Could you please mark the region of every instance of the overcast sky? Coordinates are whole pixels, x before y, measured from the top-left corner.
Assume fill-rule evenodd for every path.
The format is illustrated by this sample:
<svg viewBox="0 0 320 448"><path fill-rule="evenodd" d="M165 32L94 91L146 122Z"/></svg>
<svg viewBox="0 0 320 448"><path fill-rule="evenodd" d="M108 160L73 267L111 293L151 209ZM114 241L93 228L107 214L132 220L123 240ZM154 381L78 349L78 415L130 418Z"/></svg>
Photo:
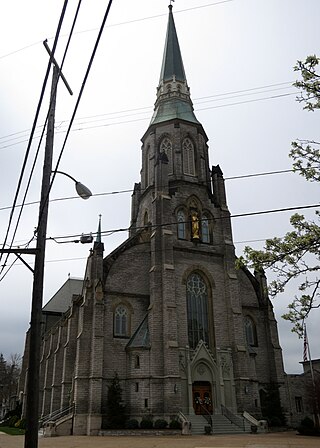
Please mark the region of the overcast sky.
<svg viewBox="0 0 320 448"><path fill-rule="evenodd" d="M291 163L288 157L291 141L297 138L320 140L319 113L305 112L296 100L297 91L291 85L298 75L293 70L296 61L319 51L320 33L320 0L176 0L173 11L187 78L197 117L202 124L209 138L211 165L220 165L226 177L290 169ZM114 0L110 13L76 117L61 160L60 168L87 185L94 194L130 190L139 179L141 160L141 138L150 123L161 66L168 14L168 0ZM26 2L11 0L2 4L0 19L0 243L4 241L10 210L5 208L12 204L48 60L42 41L47 38L51 48L63 2L55 0L30 0ZM56 241L72 241L83 233L96 232L100 213L103 231L127 228L130 222L131 193L97 195L86 201L77 198L50 202L48 237L67 237ZM232 215L257 211L309 205L319 203L319 186L305 181L296 174L290 173L226 181L228 204ZM54 159L57 160L108 0L84 0L63 72L75 94L71 97L61 82L58 91ZM18 260L0 283L0 350L6 357L13 353L23 353L24 338L29 322L33 274ZM90 246L71 243L61 244L49 239L46 254L44 304L48 301L67 279L69 275L80 279L83 275ZM290 228L289 219L293 211L260 216L232 218L233 232L237 255L241 255L245 244L261 249L265 238L284 235ZM273 302L278 324L286 371L290 373L301 373L302 341L290 332L290 325L280 318L296 291L296 285L289 288ZM38 204L25 207L14 243L21 246L30 239L37 224ZM309 321L308 328L311 351L314 358L320 357L319 331L320 319L318 310ZM64 176L57 176L50 199L74 197L73 183ZM60 61L77 2L70 0L55 59ZM26 201L39 201L43 147ZM126 231L103 236L106 255L128 236ZM37 125L43 124L48 104L48 89ZM27 168L28 174L39 140L35 138ZM301 212L312 219L315 212L311 209ZM32 257L26 255L25 260L32 264ZM10 255L8 266L15 260Z"/></svg>

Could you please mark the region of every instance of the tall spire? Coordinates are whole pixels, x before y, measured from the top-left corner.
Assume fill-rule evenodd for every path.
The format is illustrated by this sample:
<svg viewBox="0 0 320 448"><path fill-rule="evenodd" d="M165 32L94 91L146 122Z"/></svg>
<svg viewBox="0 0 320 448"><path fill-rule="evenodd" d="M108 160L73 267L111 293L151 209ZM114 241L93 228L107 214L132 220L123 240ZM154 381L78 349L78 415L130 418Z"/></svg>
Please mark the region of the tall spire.
<svg viewBox="0 0 320 448"><path fill-rule="evenodd" d="M100 213L99 217L99 221L97 233L96 239L96 243L100 243L102 242L101 239L101 216L102 216Z"/></svg>
<svg viewBox="0 0 320 448"><path fill-rule="evenodd" d="M159 85L157 89L157 99L155 105L154 113L150 124L154 124L178 118L190 122L200 124L194 115L192 102L190 96L190 91L187 82L179 44L172 11L172 6L170 3L166 38L162 64L160 75Z"/></svg>
<svg viewBox="0 0 320 448"><path fill-rule="evenodd" d="M175 79L183 82L186 81L186 78L177 35L173 16L172 11L172 6L170 3L169 8L169 14L165 46L162 65L159 82L171 80L175 77Z"/></svg>

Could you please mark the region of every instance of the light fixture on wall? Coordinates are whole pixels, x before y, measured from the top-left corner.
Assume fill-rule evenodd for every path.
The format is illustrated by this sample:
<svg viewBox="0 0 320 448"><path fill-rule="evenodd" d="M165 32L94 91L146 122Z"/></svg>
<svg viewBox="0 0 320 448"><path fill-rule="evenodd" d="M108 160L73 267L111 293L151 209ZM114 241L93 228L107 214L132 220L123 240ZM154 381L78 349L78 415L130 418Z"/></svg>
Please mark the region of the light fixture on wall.
<svg viewBox="0 0 320 448"><path fill-rule="evenodd" d="M178 387L177 384L174 384L174 390L173 388L175 395L178 391Z"/></svg>

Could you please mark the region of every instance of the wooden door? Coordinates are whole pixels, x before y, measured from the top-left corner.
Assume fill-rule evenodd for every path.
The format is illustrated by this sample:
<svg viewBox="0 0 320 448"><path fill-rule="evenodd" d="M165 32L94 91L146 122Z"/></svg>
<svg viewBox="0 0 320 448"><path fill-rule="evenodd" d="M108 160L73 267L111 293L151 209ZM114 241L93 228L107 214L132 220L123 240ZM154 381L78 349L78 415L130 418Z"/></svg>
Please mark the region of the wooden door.
<svg viewBox="0 0 320 448"><path fill-rule="evenodd" d="M211 384L208 382L197 382L193 384L193 405L195 412L195 414L199 415L208 413L212 414L213 410L213 404L211 388Z"/></svg>

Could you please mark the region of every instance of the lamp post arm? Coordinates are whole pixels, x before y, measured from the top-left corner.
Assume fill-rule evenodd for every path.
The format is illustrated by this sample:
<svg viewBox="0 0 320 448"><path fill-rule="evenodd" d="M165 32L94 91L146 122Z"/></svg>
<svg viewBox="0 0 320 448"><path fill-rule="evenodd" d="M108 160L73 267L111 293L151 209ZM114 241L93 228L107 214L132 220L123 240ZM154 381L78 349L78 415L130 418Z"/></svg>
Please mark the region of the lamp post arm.
<svg viewBox="0 0 320 448"><path fill-rule="evenodd" d="M61 171L56 170L51 173L57 174L56 173L64 175L68 177L74 181L76 184L77 182L77 180L69 174Z"/></svg>
<svg viewBox="0 0 320 448"><path fill-rule="evenodd" d="M59 174L61 174L73 180L74 181L76 190L78 195L83 199L87 199L91 197L92 195L92 191L91 193L90 189L80 182L75 179L74 177L67 173L60 171L56 170L52 172L54 176L58 173Z"/></svg>

